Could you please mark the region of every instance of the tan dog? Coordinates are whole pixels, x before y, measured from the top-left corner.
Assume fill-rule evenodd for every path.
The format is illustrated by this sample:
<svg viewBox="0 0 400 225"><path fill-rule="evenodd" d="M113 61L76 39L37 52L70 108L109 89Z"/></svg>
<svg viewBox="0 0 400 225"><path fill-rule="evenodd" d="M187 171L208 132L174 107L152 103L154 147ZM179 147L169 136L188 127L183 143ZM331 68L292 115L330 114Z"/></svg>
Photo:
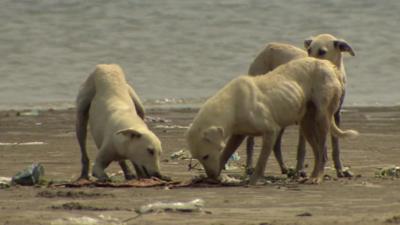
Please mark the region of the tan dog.
<svg viewBox="0 0 400 225"><path fill-rule="evenodd" d="M88 179L89 164L89 160L86 149L86 133L88 121L92 135L99 152L96 158L92 173L97 178L101 180L107 180L108 176L104 171L112 161L118 161L127 179L130 179L134 177L124 160L127 159L131 161L139 178L148 178L152 176L161 178L159 166L160 155L162 150L161 143L154 133L150 131L143 120L144 116L144 109L140 100L136 93L126 81L125 76L121 68L117 65L97 65L95 70L88 78L82 86L77 97L77 109L76 132L82 155L82 167L81 178Z"/></svg>
<svg viewBox="0 0 400 225"><path fill-rule="evenodd" d="M307 52L294 46L280 43L270 43L261 51L251 64L249 70L249 75L261 75L265 74L279 66L293 60L306 57L308 55L317 58L328 60L337 66L344 75L344 81L346 81L346 75L343 61L342 52L347 52L353 56L355 55L353 50L349 44L345 41L337 38L329 34L322 34L305 40L304 43ZM332 135L332 157L334 162L338 177L352 177L351 172L343 169L342 163L340 159L340 151L338 138ZM305 140L300 132L299 136L296 171L299 176L307 176L304 170L305 148ZM287 173L287 168L283 161L281 150L281 140L284 130L282 130L278 136L277 140L274 147L274 153L283 174ZM254 138L250 136L247 140L247 160L246 165L248 173L251 173L252 169L252 158L254 146ZM335 120L337 125L340 125L340 106L338 110L335 114ZM344 94L341 100L341 106L344 96Z"/></svg>
<svg viewBox="0 0 400 225"><path fill-rule="evenodd" d="M344 132L337 127L333 119L333 115L338 109L343 89L343 75L335 66L328 61L308 57L293 61L281 66L264 76L242 76L233 80L224 87L215 95L206 101L195 118L186 135L189 148L193 157L200 161L209 177L217 178L226 162L247 135L263 137L263 146L255 170L250 179L250 184L255 184L259 177L263 175L267 160L280 130L288 126L299 122L304 135L312 147L315 157L315 164L310 181L314 183L320 182L323 176L326 153L324 147L329 130L334 135L339 137L350 136L356 136L356 132L351 130Z"/></svg>

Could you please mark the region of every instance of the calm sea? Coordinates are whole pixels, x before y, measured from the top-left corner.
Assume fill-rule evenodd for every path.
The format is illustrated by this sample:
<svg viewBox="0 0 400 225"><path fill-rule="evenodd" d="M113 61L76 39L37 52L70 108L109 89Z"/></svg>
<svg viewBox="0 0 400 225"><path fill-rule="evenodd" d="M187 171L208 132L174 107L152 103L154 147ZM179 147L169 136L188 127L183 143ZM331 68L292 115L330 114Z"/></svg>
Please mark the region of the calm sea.
<svg viewBox="0 0 400 225"><path fill-rule="evenodd" d="M98 63L118 63L124 68L130 82L147 104L189 104L201 102L236 76L246 73L249 64L266 42L277 41L290 43L301 47L305 38L321 33L329 33L347 40L355 50L357 57L345 57L348 80L346 105L386 106L400 104L400 0L353 0L322 1L318 0L170 0L123 0L119 1L99 0L1 0L0 8L0 109L40 107L67 107L72 105L80 85Z"/></svg>

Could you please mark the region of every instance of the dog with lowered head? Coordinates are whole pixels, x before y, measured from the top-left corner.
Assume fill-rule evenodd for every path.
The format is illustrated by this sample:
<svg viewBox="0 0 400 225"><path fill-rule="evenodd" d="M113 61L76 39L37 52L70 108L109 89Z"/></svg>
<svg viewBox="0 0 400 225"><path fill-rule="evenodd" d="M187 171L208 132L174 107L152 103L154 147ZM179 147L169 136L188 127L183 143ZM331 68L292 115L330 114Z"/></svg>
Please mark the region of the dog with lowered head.
<svg viewBox="0 0 400 225"><path fill-rule="evenodd" d="M329 131L334 135L339 137L354 136L358 133L352 130L342 131L335 124L333 117L339 106L344 87L343 80L343 74L329 61L307 57L292 61L279 67L265 76L241 76L231 81L218 92L204 103L187 132L186 137L191 155L202 164L209 178L218 178L223 167L229 158L236 150L246 136L263 136L263 146L255 170L250 179L250 184L255 184L259 177L263 175L267 160L280 130L292 124L299 123L303 134L312 147L315 158L314 169L308 182L318 183L322 180L326 158L325 142Z"/></svg>
<svg viewBox="0 0 400 225"><path fill-rule="evenodd" d="M355 54L352 48L345 40L337 38L329 34L321 34L314 37L310 37L304 41L304 46L306 51L291 45L280 43L269 43L257 56L251 64L248 71L249 75L263 75L281 65L293 60L306 57L308 56L328 60L338 67L344 76L344 83L346 80L346 75L342 53L346 52L353 56L356 55ZM344 170L340 156L340 152L339 141L337 137L331 135L332 149L332 156L337 174L338 177L351 177L352 175L349 170ZM306 174L304 170L305 148L305 140L300 131L298 144L296 174L305 178ZM279 134L273 149L274 150L274 154L280 166L282 173L286 174L288 170L283 160L281 149L281 141L284 130L282 130ZM246 167L249 174L252 170L252 158L254 146L254 137L247 137L247 147L246 145L247 156ZM340 106L334 117L337 125L339 126L341 118L340 111L341 105L344 99L344 93L341 98Z"/></svg>
<svg viewBox="0 0 400 225"><path fill-rule="evenodd" d="M162 151L161 143L157 136L148 128L144 121L144 108L138 96L131 86L127 83L123 72L119 65L113 64L102 64L96 66L95 71L89 76L80 89L76 102L77 106L76 134L80 146L82 157L82 170L80 178L88 180L89 160L86 149L87 124L89 123L90 130L95 143L99 150L92 171L93 176L101 180L108 180L108 176L104 171L112 161L118 161L124 173L126 179L135 178L125 161L127 159L133 164L138 178L163 177L160 173L159 163L160 155Z"/></svg>

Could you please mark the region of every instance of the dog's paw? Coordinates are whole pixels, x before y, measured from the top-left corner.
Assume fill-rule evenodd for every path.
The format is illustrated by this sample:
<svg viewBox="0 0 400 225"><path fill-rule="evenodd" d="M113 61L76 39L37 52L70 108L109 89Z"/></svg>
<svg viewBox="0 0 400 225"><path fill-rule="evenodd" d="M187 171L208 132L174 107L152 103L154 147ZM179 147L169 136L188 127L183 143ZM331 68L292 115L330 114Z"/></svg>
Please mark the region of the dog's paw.
<svg viewBox="0 0 400 225"><path fill-rule="evenodd" d="M282 167L281 169L281 173L284 174L284 175L289 173L289 169L285 167Z"/></svg>
<svg viewBox="0 0 400 225"><path fill-rule="evenodd" d="M310 178L309 180L309 184L320 184L322 182L323 178L319 177L314 177L316 178Z"/></svg>
<svg viewBox="0 0 400 225"><path fill-rule="evenodd" d="M322 182L323 178L321 177L312 177L308 178L304 178L298 181L299 183L308 184L312 185L319 184Z"/></svg>
<svg viewBox="0 0 400 225"><path fill-rule="evenodd" d="M301 178L306 178L307 177L307 173L304 171L302 170L297 172L297 176Z"/></svg>
<svg viewBox="0 0 400 225"><path fill-rule="evenodd" d="M246 167L246 175L250 176L253 175L254 171L254 168L250 167Z"/></svg>
<svg viewBox="0 0 400 225"><path fill-rule="evenodd" d="M133 174L126 174L125 177L126 180L131 180L136 179L136 176Z"/></svg>
<svg viewBox="0 0 400 225"><path fill-rule="evenodd" d="M253 174L250 178L248 184L251 185L256 185L258 180L259 180L259 176L258 176L255 174Z"/></svg>
<svg viewBox="0 0 400 225"><path fill-rule="evenodd" d="M348 169L344 169L346 170L338 170L337 173L337 177L340 178L350 178L354 176L354 174Z"/></svg>

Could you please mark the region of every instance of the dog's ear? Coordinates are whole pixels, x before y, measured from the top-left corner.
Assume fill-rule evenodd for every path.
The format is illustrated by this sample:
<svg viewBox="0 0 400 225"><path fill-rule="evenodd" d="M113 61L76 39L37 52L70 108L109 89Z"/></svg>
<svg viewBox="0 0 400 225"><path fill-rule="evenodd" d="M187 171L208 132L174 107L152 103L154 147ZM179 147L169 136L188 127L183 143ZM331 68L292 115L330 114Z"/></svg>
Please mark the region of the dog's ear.
<svg viewBox="0 0 400 225"><path fill-rule="evenodd" d="M315 37L310 37L304 40L304 45L305 49L308 49L312 42L314 38Z"/></svg>
<svg viewBox="0 0 400 225"><path fill-rule="evenodd" d="M342 52L348 52L350 55L355 56L355 54L352 48L345 40L340 39L338 40L334 40L333 43L335 48L340 50Z"/></svg>
<svg viewBox="0 0 400 225"><path fill-rule="evenodd" d="M126 136L132 139L135 138L141 138L142 134L138 131L134 129L130 128L126 129L125 129L117 131L116 134L121 134Z"/></svg>
<svg viewBox="0 0 400 225"><path fill-rule="evenodd" d="M218 145L222 145L224 135L224 131L222 127L217 127L214 126L210 127L203 132L203 138L207 141L214 144Z"/></svg>

